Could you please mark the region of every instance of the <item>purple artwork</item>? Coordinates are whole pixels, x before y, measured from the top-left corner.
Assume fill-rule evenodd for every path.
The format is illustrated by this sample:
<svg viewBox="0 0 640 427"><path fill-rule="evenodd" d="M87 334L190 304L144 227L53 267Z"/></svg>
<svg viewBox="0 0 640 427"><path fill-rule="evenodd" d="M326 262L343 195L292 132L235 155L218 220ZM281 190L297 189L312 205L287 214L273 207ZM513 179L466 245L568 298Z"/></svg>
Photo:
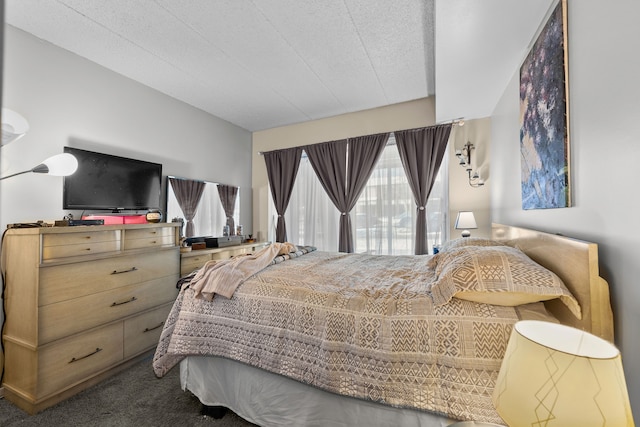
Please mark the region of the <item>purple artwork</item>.
<svg viewBox="0 0 640 427"><path fill-rule="evenodd" d="M561 208L571 206L569 174L569 150L567 85L566 42L564 18L566 14L566 0L561 0L554 10L520 69L520 102L521 124L520 138L522 205L523 209Z"/></svg>

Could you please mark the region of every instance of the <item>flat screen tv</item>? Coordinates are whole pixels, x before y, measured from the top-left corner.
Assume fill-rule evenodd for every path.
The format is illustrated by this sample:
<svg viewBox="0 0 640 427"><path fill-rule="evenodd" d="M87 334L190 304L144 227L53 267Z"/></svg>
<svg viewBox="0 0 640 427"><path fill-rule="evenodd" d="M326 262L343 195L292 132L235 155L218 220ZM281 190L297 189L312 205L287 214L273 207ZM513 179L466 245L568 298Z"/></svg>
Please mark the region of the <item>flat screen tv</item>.
<svg viewBox="0 0 640 427"><path fill-rule="evenodd" d="M114 212L129 210L160 209L161 195L162 165L150 162L68 147L64 147L64 152L74 155L78 162L78 170L72 175L64 178L63 191L63 209L90 210L110 210Z"/></svg>

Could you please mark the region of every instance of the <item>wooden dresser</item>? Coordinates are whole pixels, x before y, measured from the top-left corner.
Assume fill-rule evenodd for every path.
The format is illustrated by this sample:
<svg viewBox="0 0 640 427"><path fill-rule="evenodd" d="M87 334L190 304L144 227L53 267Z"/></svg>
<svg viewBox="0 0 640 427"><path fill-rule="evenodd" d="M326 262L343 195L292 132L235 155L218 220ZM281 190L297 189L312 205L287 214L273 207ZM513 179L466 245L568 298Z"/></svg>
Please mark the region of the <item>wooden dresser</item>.
<svg viewBox="0 0 640 427"><path fill-rule="evenodd" d="M6 322L3 336L5 348L3 384L6 398L29 413L35 413L72 395L131 365L155 347L164 323L177 294L176 283L179 277L178 225L170 223L11 229L6 232L2 253L4 260L6 287L5 292Z"/></svg>
<svg viewBox="0 0 640 427"><path fill-rule="evenodd" d="M251 254L265 247L271 243L268 242L254 242L220 248L215 248L195 250L185 252L181 254L181 261L180 274L184 276L201 267L209 260L219 260L228 259L240 255Z"/></svg>

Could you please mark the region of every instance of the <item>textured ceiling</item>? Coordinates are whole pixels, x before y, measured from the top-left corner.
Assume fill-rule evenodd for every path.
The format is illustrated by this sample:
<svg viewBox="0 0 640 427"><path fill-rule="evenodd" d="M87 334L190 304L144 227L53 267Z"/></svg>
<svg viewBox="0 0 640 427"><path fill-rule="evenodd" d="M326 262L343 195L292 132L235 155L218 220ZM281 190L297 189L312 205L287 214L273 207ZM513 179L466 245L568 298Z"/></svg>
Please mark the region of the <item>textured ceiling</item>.
<svg viewBox="0 0 640 427"><path fill-rule="evenodd" d="M79 0L7 0L5 22L119 73L246 129L253 131L387 105L425 97L434 93L433 48L433 0Z"/></svg>
<svg viewBox="0 0 640 427"><path fill-rule="evenodd" d="M246 129L254 131L388 105L436 95L436 121L443 122L462 117L469 119L490 116L500 96L522 60L535 33L554 0L161 0L7 0L5 18L7 23L137 81Z"/></svg>

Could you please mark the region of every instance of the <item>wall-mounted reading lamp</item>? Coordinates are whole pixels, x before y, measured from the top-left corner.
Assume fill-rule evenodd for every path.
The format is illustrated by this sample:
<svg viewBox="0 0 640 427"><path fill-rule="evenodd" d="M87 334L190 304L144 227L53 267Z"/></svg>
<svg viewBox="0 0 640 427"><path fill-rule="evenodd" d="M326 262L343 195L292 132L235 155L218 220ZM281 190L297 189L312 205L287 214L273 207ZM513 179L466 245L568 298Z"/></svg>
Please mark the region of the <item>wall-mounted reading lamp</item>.
<svg viewBox="0 0 640 427"><path fill-rule="evenodd" d="M477 170L474 172L471 163L471 150L475 149L474 145L469 142L467 142L461 150L456 150L456 155L459 160L459 165L463 167L468 173L469 185L474 188L479 187L484 185L484 180L480 176Z"/></svg>
<svg viewBox="0 0 640 427"><path fill-rule="evenodd" d="M68 176L72 174L77 170L78 164L77 159L72 155L68 153L62 153L48 158L38 165L31 169L6 176L0 178L2 180L26 173L41 173L56 176ZM2 108L2 136L1 145L5 145L18 139L25 135L29 128L28 122L23 116L16 112L7 108Z"/></svg>

